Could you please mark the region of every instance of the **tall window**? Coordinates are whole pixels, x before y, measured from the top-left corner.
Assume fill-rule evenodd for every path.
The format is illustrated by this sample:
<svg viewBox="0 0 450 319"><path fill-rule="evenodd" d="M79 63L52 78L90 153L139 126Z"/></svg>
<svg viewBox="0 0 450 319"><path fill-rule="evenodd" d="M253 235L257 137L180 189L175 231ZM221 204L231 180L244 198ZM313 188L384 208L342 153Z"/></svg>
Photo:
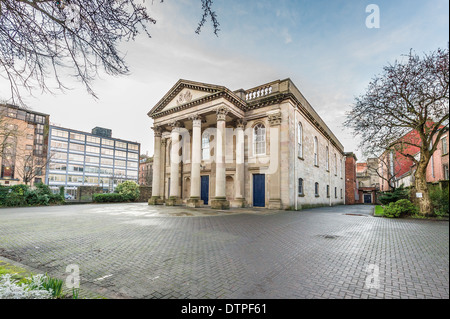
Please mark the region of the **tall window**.
<svg viewBox="0 0 450 319"><path fill-rule="evenodd" d="M259 124L254 127L254 154L257 155L265 155L266 153L266 130L264 126L265 125Z"/></svg>
<svg viewBox="0 0 450 319"><path fill-rule="evenodd" d="M303 179L301 178L299 178L298 183L298 195L300 196L304 195Z"/></svg>
<svg viewBox="0 0 450 319"><path fill-rule="evenodd" d="M202 136L202 160L210 160L210 135L209 133L205 131Z"/></svg>
<svg viewBox="0 0 450 319"><path fill-rule="evenodd" d="M447 139L447 137L445 137L441 139L442 147L442 155L444 155L448 154Z"/></svg>
<svg viewBox="0 0 450 319"><path fill-rule="evenodd" d="M303 158L303 128L301 123L299 121L298 126L298 143L298 157Z"/></svg>
<svg viewBox="0 0 450 319"><path fill-rule="evenodd" d="M319 195L319 183L316 182L315 185L315 196L318 197Z"/></svg>
<svg viewBox="0 0 450 319"><path fill-rule="evenodd" d="M314 137L314 165L318 166L319 165L318 154L318 141L317 137Z"/></svg>
<svg viewBox="0 0 450 319"><path fill-rule="evenodd" d="M334 155L335 169L335 174L337 177L338 172L338 168L337 157L336 152Z"/></svg>
<svg viewBox="0 0 450 319"><path fill-rule="evenodd" d="M326 146L326 170L329 171L329 148L330 147Z"/></svg>
<svg viewBox="0 0 450 319"><path fill-rule="evenodd" d="M443 166L444 174L444 180L449 180L449 166L448 164L444 164Z"/></svg>
<svg viewBox="0 0 450 319"><path fill-rule="evenodd" d="M328 184L326 189L327 191L327 198L330 198L330 187Z"/></svg>

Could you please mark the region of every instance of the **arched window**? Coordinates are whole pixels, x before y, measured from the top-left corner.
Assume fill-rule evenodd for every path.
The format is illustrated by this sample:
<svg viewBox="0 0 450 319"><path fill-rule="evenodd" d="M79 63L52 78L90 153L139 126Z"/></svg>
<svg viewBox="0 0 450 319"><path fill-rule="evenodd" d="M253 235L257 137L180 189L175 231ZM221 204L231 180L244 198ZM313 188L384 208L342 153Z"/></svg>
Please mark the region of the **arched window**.
<svg viewBox="0 0 450 319"><path fill-rule="evenodd" d="M330 170L329 163L329 148L330 147L326 146L326 170L328 171Z"/></svg>
<svg viewBox="0 0 450 319"><path fill-rule="evenodd" d="M303 179L301 178L299 178L298 183L298 194L299 196L303 196L304 194L304 190Z"/></svg>
<svg viewBox="0 0 450 319"><path fill-rule="evenodd" d="M259 124L254 127L254 155L265 155L266 153L266 130L264 125L260 124Z"/></svg>
<svg viewBox="0 0 450 319"><path fill-rule="evenodd" d="M318 152L318 141L317 137L314 137L314 165L318 166L319 165Z"/></svg>
<svg viewBox="0 0 450 319"><path fill-rule="evenodd" d="M299 121L298 126L298 143L298 157L303 158L303 128L301 123Z"/></svg>
<svg viewBox="0 0 450 319"><path fill-rule="evenodd" d="M210 135L209 133L205 131L202 136L202 160L210 160Z"/></svg>

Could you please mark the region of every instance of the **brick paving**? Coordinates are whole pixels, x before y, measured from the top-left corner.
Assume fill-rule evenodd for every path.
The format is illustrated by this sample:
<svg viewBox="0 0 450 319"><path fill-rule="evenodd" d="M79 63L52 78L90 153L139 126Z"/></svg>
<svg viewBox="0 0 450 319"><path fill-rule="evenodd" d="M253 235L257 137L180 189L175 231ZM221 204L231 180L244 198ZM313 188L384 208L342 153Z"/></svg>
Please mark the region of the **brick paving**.
<svg viewBox="0 0 450 319"><path fill-rule="evenodd" d="M6 209L0 209L0 255L56 277L65 278L67 265L74 264L79 266L81 274L81 287L111 298L205 299L240 298L263 299L331 298L335 299L410 298L449 298L449 223L444 221L394 220L372 217L373 206L343 206L312 209L299 212L289 211L243 210L215 213L211 210L190 210L186 208L150 207L144 204L118 204ZM369 288L366 282L370 277L369 264L380 272L377 280L372 281L379 286Z"/></svg>

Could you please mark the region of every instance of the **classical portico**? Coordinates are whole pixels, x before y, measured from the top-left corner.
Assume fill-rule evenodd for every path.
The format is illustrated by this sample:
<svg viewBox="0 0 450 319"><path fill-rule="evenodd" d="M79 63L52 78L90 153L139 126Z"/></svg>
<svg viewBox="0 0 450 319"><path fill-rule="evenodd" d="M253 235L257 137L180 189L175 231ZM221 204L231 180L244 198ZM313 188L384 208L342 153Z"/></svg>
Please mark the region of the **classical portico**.
<svg viewBox="0 0 450 319"><path fill-rule="evenodd" d="M291 92L293 85L289 80L273 82L247 91L243 90L231 91L225 87L184 80L180 80L152 109L148 114L153 120L154 142L154 154L152 196L149 205L186 205L190 207L199 207L208 206L220 210L232 207L263 207L273 209L283 209L291 206L297 195L290 191L296 184L293 165L296 151L291 132L292 114L309 111L300 102L302 96L297 97ZM326 130L322 129L326 139L335 139ZM319 126L323 123L313 119L311 126ZM337 149L342 147L336 142Z"/></svg>

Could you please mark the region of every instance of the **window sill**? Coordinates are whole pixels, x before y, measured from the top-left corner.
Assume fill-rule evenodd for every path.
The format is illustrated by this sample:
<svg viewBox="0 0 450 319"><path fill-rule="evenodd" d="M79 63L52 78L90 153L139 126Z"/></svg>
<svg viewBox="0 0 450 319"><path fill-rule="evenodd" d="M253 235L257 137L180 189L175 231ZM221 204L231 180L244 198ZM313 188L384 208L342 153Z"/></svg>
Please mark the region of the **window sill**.
<svg viewBox="0 0 450 319"><path fill-rule="evenodd" d="M305 197L305 194L298 194L298 197Z"/></svg>
<svg viewBox="0 0 450 319"><path fill-rule="evenodd" d="M302 160L303 162L304 160L304 158L300 156L298 156L298 159Z"/></svg>
<svg viewBox="0 0 450 319"><path fill-rule="evenodd" d="M319 165L314 164L315 167L319 168Z"/></svg>
<svg viewBox="0 0 450 319"><path fill-rule="evenodd" d="M316 198L320 197L320 195L315 195Z"/></svg>

